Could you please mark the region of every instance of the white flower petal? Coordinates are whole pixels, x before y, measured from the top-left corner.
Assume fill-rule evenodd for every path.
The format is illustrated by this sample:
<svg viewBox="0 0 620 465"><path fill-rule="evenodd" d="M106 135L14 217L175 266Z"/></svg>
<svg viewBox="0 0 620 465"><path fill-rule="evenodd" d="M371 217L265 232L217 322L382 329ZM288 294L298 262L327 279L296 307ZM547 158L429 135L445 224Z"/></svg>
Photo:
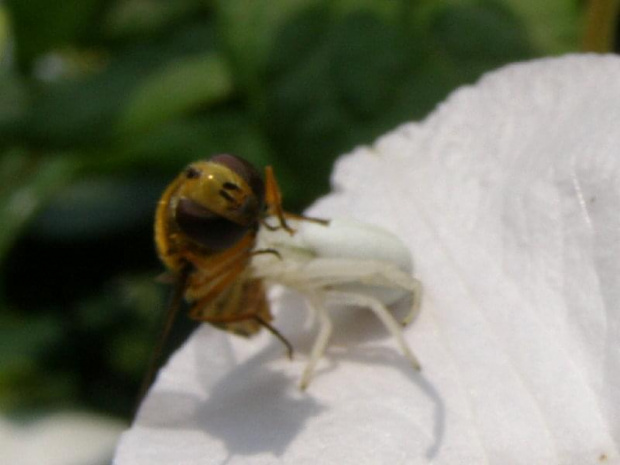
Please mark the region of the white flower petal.
<svg viewBox="0 0 620 465"><path fill-rule="evenodd" d="M0 463L15 465L98 465L109 463L116 442L124 426L123 422L91 413L66 411L48 415L24 424L15 423L0 417Z"/></svg>
<svg viewBox="0 0 620 465"><path fill-rule="evenodd" d="M277 325L299 351L294 362L287 361L282 347L266 333L249 342L203 326L171 360L143 405L137 423L121 438L115 464L291 463L420 464L559 464L620 463L620 59L609 56L571 56L510 66L485 77L478 85L457 91L423 123L406 125L380 139L373 147L359 149L338 161L333 180L335 192L315 204L310 213L317 216L348 216L382 226L398 235L411 248L417 276L426 285L421 317L404 333L424 366L421 375L414 372L370 312L348 311L340 313L333 341L307 393L298 392L297 385L312 338L300 301L290 294L276 303Z"/></svg>

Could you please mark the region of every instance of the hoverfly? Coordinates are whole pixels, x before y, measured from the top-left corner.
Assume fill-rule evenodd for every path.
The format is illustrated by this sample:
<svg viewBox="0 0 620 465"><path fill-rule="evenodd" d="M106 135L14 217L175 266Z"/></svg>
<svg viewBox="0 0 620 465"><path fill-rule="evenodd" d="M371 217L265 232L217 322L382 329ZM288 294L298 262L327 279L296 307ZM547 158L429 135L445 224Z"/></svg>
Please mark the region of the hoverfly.
<svg viewBox="0 0 620 465"><path fill-rule="evenodd" d="M155 242L159 256L173 275L174 289L166 324L155 354L156 358L183 298L189 303L189 317L243 336L251 336L264 327L284 343L291 357L292 345L270 324L273 318L265 295L265 284L278 283L299 290L318 317L321 326L301 380L301 389L308 387L316 364L326 349L332 328L327 306L361 306L370 308L387 328L416 370L421 366L402 337L401 326L385 306L406 294L413 296L411 310L403 325L414 319L420 307L421 285L411 274L409 251L396 237L378 228L349 221L326 221L285 213L282 208L280 191L271 167L266 167L264 183L254 166L234 155L216 155L207 160L192 163L168 186L158 203L155 225ZM151 381L149 376L142 392Z"/></svg>
<svg viewBox="0 0 620 465"><path fill-rule="evenodd" d="M208 159L192 163L167 187L158 203L155 218L155 242L158 255L168 269L174 288L164 327L151 361L149 372L143 383L142 395L150 384L154 368L177 312L183 299L187 300L191 318L243 336L251 336L264 326L286 346L289 356L292 357L292 346L271 324L272 316L268 306L262 281L250 275L249 263L254 255L262 253L278 253L274 250L255 250L256 236L260 226L271 229L281 229L292 235L293 231L287 224L281 205L281 194L271 167L265 168L265 182L254 167L242 158L227 154L219 154ZM275 226L267 224L266 217L274 217L278 220Z"/></svg>

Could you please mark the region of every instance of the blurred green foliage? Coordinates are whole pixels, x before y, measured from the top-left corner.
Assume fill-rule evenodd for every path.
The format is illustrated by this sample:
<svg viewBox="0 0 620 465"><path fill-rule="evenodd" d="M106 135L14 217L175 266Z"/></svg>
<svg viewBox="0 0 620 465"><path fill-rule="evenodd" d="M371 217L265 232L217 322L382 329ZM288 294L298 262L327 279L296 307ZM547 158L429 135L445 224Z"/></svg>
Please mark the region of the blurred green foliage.
<svg viewBox="0 0 620 465"><path fill-rule="evenodd" d="M154 206L166 184L187 162L221 152L237 153L259 166L274 164L289 210L299 210L329 189L329 172L336 156L368 142L403 122L420 119L457 86L475 81L481 74L506 63L576 49L580 14L573 1L465 0L69 0L5 0L0 17L0 406L5 411L66 406L93 408L128 416L164 306L166 290L153 280L161 270L153 251L151 226Z"/></svg>

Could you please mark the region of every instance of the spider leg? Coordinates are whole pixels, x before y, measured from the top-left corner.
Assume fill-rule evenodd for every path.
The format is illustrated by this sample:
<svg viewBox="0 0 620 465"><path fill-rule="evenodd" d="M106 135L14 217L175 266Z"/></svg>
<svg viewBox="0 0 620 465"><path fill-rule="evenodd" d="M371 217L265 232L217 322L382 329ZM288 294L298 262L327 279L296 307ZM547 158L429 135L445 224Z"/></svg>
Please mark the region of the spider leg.
<svg viewBox="0 0 620 465"><path fill-rule="evenodd" d="M300 389L305 390L311 381L314 370L318 362L323 355L328 344L332 331L332 322L327 309L323 304L322 300L314 296L307 296L308 303L312 308L314 312L318 317L319 323L319 331L312 348L309 359L302 375L300 383Z"/></svg>
<svg viewBox="0 0 620 465"><path fill-rule="evenodd" d="M406 272L391 263L372 260L361 260L342 258L316 258L294 261L283 253L283 260L272 260L255 267L253 277L280 284L296 290L304 296L319 323L319 329L300 383L301 390L308 388L315 368L326 349L332 332L332 323L327 307L332 305L365 307L370 309L380 320L396 341L400 349L415 369L420 371L420 364L404 339L402 333L402 325L412 322L419 313L422 294L422 284ZM402 297L412 293L412 307L401 324L390 312L386 306Z"/></svg>
<svg viewBox="0 0 620 465"><path fill-rule="evenodd" d="M336 291L329 291L329 301L339 305L367 307L374 312L394 338L407 359L411 362L412 366L418 371L421 369L421 365L413 353L404 339L402 333L402 329L399 323L383 304L378 300L370 296L362 294Z"/></svg>
<svg viewBox="0 0 620 465"><path fill-rule="evenodd" d="M412 277L411 285L412 297L412 303L410 312L407 315L401 322L402 326L406 326L416 319L419 314L421 306L422 295L422 291L423 287L420 281Z"/></svg>

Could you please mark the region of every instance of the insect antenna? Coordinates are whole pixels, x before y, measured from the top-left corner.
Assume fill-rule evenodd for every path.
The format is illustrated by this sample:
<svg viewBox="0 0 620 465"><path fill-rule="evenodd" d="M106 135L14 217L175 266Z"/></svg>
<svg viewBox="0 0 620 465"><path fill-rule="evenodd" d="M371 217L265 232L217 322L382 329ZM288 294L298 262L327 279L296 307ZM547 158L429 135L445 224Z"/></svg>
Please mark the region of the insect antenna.
<svg viewBox="0 0 620 465"><path fill-rule="evenodd" d="M173 291L171 295L167 311L156 344L150 356L146 371L142 381L133 416L134 420L141 403L152 383L166 342L171 329L181 306L188 277L191 270L191 266L188 262L175 277Z"/></svg>

